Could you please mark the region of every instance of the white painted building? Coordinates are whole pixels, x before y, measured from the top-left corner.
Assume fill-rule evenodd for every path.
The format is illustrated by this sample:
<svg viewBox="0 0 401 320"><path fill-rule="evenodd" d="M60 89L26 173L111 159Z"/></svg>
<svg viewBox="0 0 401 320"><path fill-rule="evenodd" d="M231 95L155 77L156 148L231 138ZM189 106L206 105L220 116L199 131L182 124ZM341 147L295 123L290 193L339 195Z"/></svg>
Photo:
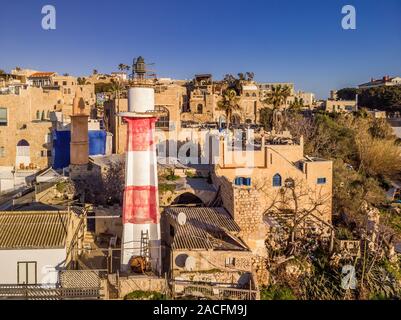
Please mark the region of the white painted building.
<svg viewBox="0 0 401 320"><path fill-rule="evenodd" d="M74 230L78 225L76 213L63 211L2 211L0 215L0 285L53 285L58 283L58 277L59 271L64 269L69 260L67 247Z"/></svg>

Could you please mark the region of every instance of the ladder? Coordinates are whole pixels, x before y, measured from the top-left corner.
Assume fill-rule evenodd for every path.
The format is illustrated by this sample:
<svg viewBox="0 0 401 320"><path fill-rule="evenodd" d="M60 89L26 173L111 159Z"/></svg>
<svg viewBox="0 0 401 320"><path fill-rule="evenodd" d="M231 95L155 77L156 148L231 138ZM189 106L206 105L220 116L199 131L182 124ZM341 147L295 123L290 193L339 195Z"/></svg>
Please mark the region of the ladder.
<svg viewBox="0 0 401 320"><path fill-rule="evenodd" d="M149 259L149 234L147 229L144 233L144 231L141 231L141 238L140 255L143 257L147 259Z"/></svg>

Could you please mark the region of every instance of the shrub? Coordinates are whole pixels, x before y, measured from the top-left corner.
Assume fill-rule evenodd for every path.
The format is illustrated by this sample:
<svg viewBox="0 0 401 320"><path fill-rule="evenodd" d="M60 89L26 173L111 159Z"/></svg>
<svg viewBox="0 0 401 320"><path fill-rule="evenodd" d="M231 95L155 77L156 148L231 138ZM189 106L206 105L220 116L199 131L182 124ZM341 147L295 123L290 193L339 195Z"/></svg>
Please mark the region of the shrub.
<svg viewBox="0 0 401 320"><path fill-rule="evenodd" d="M166 296L163 294L159 292L153 291L145 291L137 290L127 294L124 298L124 300L166 300Z"/></svg>
<svg viewBox="0 0 401 320"><path fill-rule="evenodd" d="M282 285L270 285L272 286L262 288L260 292L261 296L261 300L296 300L296 298L294 294L290 288Z"/></svg>

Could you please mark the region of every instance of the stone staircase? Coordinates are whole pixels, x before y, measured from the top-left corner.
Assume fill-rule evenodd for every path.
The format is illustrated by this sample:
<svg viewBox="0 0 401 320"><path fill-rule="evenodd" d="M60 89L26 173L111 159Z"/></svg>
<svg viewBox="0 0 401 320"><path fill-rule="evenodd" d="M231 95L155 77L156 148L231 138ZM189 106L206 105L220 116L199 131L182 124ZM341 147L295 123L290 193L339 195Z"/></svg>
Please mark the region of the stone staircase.
<svg viewBox="0 0 401 320"><path fill-rule="evenodd" d="M118 281L117 274L109 274L108 277L107 281L108 285L108 299L112 300L115 299L119 299Z"/></svg>

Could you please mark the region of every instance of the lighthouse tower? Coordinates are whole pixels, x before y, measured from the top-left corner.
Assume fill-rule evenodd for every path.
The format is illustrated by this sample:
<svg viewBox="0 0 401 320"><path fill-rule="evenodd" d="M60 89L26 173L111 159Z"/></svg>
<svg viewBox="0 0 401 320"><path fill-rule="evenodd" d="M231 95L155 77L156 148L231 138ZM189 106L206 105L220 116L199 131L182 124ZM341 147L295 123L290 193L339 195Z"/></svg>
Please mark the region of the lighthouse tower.
<svg viewBox="0 0 401 320"><path fill-rule="evenodd" d="M154 89L151 81L144 78L146 71L144 59L139 57L133 67L134 75L128 90L128 111L119 114L127 124L126 171L123 211L123 232L121 266L122 271L128 271L130 267L130 259L137 257L146 258L154 271L160 274L161 270L161 246L159 205L158 194L157 163L155 139L155 125L158 115L154 107Z"/></svg>

